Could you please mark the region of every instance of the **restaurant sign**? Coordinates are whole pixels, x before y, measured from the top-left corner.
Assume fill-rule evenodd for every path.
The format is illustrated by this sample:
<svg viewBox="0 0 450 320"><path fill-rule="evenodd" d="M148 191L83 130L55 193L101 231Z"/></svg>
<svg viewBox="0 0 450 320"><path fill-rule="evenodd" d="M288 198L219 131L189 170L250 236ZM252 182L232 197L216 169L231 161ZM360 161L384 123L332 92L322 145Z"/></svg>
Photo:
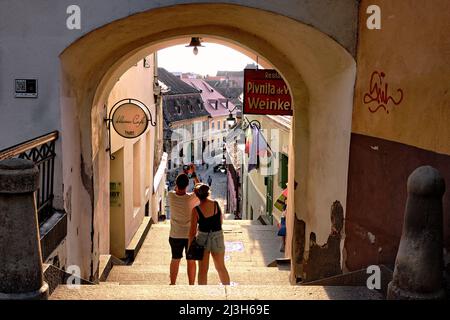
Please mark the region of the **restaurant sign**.
<svg viewBox="0 0 450 320"><path fill-rule="evenodd" d="M130 100L131 101L125 101L116 108L115 109L112 115L111 120L114 130L121 136L125 138L131 139L136 138L143 134L147 130L149 122L148 116L145 108L137 104Z"/></svg>
<svg viewBox="0 0 450 320"><path fill-rule="evenodd" d="M291 96L287 85L279 73L275 70L264 69L260 70L250 69L244 69L244 114L277 115L285 115L292 116L293 114Z"/></svg>

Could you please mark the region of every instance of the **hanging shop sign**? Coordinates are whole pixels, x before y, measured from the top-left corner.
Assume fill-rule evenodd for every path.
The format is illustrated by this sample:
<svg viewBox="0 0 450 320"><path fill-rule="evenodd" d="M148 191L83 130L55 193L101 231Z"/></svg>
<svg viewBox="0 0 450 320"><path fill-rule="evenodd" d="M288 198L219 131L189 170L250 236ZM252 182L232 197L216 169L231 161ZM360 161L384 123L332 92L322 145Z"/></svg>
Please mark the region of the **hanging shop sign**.
<svg viewBox="0 0 450 320"><path fill-rule="evenodd" d="M109 146L107 150L110 152L110 157L113 161L115 159L111 154L111 125L118 134L124 138L133 139L138 137L145 133L149 125L156 126L156 122L153 121L151 113L147 106L140 101L135 99L125 99L116 103L111 109L108 118L104 120L106 121L109 134Z"/></svg>
<svg viewBox="0 0 450 320"><path fill-rule="evenodd" d="M293 114L291 96L287 85L281 76L276 70L264 69L260 70L250 69L244 69L244 101L243 108L245 114L276 115L285 115L292 116Z"/></svg>
<svg viewBox="0 0 450 320"><path fill-rule="evenodd" d="M111 119L114 130L121 136L125 138L131 139L136 138L143 134L147 129L149 120L147 116L146 112L144 108L136 104L130 102L126 102L115 109Z"/></svg>

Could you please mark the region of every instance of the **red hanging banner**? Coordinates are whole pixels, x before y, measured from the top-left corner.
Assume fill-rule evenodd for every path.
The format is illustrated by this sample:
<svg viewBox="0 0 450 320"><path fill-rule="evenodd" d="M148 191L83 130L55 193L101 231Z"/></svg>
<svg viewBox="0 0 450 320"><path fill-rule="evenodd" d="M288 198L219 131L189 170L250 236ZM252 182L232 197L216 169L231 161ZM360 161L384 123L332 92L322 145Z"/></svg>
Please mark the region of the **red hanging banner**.
<svg viewBox="0 0 450 320"><path fill-rule="evenodd" d="M244 101L243 110L244 114L277 115L283 115L292 116L293 114L292 103L290 93L287 85L279 73L275 70L263 69L264 70L246 69L244 71Z"/></svg>

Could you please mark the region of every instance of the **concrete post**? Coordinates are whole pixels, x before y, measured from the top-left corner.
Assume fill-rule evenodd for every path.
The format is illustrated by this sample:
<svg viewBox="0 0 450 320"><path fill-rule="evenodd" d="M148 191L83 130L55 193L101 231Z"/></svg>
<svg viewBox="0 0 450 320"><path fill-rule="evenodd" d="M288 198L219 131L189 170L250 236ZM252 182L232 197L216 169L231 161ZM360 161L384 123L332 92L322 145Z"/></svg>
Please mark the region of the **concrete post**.
<svg viewBox="0 0 450 320"><path fill-rule="evenodd" d="M445 191L445 182L437 170L429 166L423 166L418 168L409 176L407 184L408 196L405 211L403 230L399 248L396 259L393 280L389 283L387 298L392 299L410 300L439 299L445 298L443 275L443 209L442 198Z"/></svg>
<svg viewBox="0 0 450 320"><path fill-rule="evenodd" d="M39 177L39 171L32 161L21 159L9 159L0 162L0 282L0 300L48 299L48 286L43 280L43 273L40 242L38 229L36 205L34 193L38 189Z"/></svg>

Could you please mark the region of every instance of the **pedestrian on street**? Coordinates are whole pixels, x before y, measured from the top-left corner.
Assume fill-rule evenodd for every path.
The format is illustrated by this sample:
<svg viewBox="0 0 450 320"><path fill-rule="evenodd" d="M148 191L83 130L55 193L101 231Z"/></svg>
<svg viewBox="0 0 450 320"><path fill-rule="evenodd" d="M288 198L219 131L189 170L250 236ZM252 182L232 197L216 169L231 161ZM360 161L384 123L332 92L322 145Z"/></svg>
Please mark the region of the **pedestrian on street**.
<svg viewBox="0 0 450 320"><path fill-rule="evenodd" d="M210 190L209 186L202 184L195 185L194 192L201 203L192 210L191 225L189 236L189 247L196 235L196 240L199 244L204 246L204 250L203 259L199 261L198 280L198 285L207 285L207 277L209 266L209 257L212 256L216 270L217 270L220 280L223 285L230 285L230 277L225 265L224 257L225 255L225 246L223 230L222 229L223 217L221 209L217 201L209 200Z"/></svg>
<svg viewBox="0 0 450 320"><path fill-rule="evenodd" d="M212 178L209 174L208 178L207 183L208 181L208 186L211 187L212 183Z"/></svg>
<svg viewBox="0 0 450 320"><path fill-rule="evenodd" d="M175 285L176 283L180 262L183 257L183 248L187 254L189 238L189 234L191 222L190 222L192 210L195 206L199 204L199 200L194 193L187 193L186 191L189 184L189 178L187 174L183 173L178 175L175 182L175 190L168 192L168 201L170 213L170 231L169 242L171 249L172 257L170 265L170 284ZM190 286L195 284L196 269L196 265L195 261L187 260L187 271ZM195 166L191 165L188 171L196 183L199 182L195 172Z"/></svg>
<svg viewBox="0 0 450 320"><path fill-rule="evenodd" d="M279 228L277 235L281 237L281 241L280 252L284 252L285 251L286 233L286 211L284 211L280 219Z"/></svg>

